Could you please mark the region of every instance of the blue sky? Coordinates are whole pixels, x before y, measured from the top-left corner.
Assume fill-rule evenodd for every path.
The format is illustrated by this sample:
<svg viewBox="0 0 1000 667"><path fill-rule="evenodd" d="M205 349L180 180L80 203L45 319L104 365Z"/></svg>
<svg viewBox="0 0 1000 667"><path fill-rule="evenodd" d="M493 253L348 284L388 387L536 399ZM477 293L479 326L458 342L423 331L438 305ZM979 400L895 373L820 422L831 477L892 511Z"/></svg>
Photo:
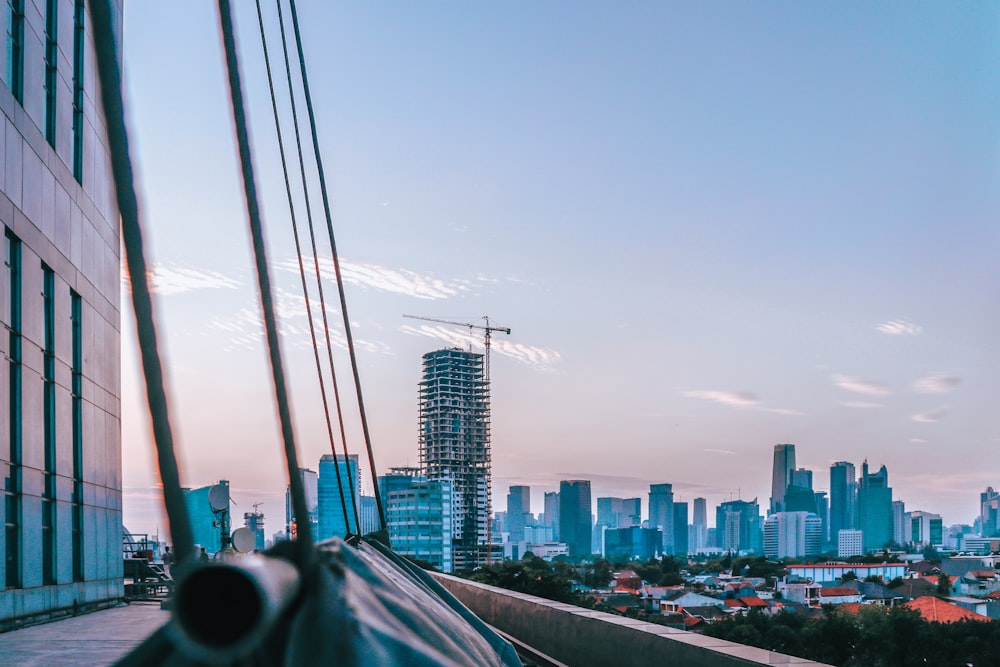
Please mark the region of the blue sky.
<svg viewBox="0 0 1000 667"><path fill-rule="evenodd" d="M799 464L814 469L816 488L827 489L831 462L886 464L894 491L912 509L941 512L947 523L972 522L981 489L1000 484L997 339L1000 230L1000 8L991 3L526 3L300 3L299 9L364 385L379 469L417 461L416 391L422 354L446 344L464 344L461 330L405 320L402 313L457 319L487 315L514 330L493 348L494 495L501 510L509 484L531 484L535 511L561 478L591 478L595 495L646 496L649 483L670 482L681 499L768 498L773 444L796 442ZM125 14L125 56L135 154L139 162L185 481L197 486L228 477L241 512L262 501L270 534L283 525L283 475L262 340L215 15L211 3L128 3ZM275 263L301 459L313 465L328 450L298 281L253 4L237 3L238 29L271 256ZM125 525L152 532L159 517L130 316L125 314L124 426ZM363 445L354 419L348 443L355 452ZM341 378L350 378L345 352L338 350Z"/></svg>

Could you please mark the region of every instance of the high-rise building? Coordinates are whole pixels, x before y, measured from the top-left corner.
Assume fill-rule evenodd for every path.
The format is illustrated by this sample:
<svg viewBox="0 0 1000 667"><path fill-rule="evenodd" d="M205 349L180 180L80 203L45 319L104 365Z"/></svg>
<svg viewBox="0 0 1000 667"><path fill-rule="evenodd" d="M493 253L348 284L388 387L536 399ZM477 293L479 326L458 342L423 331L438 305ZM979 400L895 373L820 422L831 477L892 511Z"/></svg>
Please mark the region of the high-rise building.
<svg viewBox="0 0 1000 667"><path fill-rule="evenodd" d="M265 526L264 516L262 512L256 511L244 513L244 526L252 531L254 535L255 543L254 548L259 551L265 549L265 534L264 530Z"/></svg>
<svg viewBox="0 0 1000 667"><path fill-rule="evenodd" d="M506 525L510 542L519 542L524 540L524 528L534 522L531 514L530 491L530 486L510 486L507 498Z"/></svg>
<svg viewBox="0 0 1000 667"><path fill-rule="evenodd" d="M721 503L716 510L716 545L726 552L750 552L759 554L763 552L763 537L762 532L763 522L756 497L753 501L734 500Z"/></svg>
<svg viewBox="0 0 1000 667"><path fill-rule="evenodd" d="M387 526L393 550L398 554L422 560L445 572L453 571L452 507L451 484L446 480L429 480L425 477L403 474L392 474L379 477L379 485L385 508Z"/></svg>
<svg viewBox="0 0 1000 667"><path fill-rule="evenodd" d="M799 469L792 470L789 475L789 485L792 485L812 490L813 488L813 474L811 470L803 468L797 468Z"/></svg>
<svg viewBox="0 0 1000 667"><path fill-rule="evenodd" d="M829 530L832 540L836 540L840 530L857 528L857 484L855 467L852 463L841 461L833 464L830 469L830 505Z"/></svg>
<svg viewBox="0 0 1000 667"><path fill-rule="evenodd" d="M0 121L3 125L3 167L0 171L0 236L0 468L4 482L0 497L6 528L0 532L0 631L70 608L97 608L117 604L123 595L122 536L120 222L96 72L91 21L82 2L10 2L4 5L3 65L0 69ZM112 34L122 43L122 0L112 0Z"/></svg>
<svg viewBox="0 0 1000 667"><path fill-rule="evenodd" d="M608 559L617 560L629 560L635 558L648 559L654 557L660 550L662 543L662 537L658 529L630 526L629 527L605 530L605 554Z"/></svg>
<svg viewBox="0 0 1000 667"><path fill-rule="evenodd" d="M663 483L659 484L651 484L649 494L649 527L661 529L663 537L663 542L661 553L668 554L673 552L674 531L673 526L673 496L671 484Z"/></svg>
<svg viewBox="0 0 1000 667"><path fill-rule="evenodd" d="M673 525L674 535L672 540L673 554L686 555L690 552L689 545L688 503L675 501L673 504Z"/></svg>
<svg viewBox="0 0 1000 667"><path fill-rule="evenodd" d="M770 558L795 558L819 555L823 551L822 520L817 515L805 512L778 512L768 517L764 523L764 554Z"/></svg>
<svg viewBox="0 0 1000 667"><path fill-rule="evenodd" d="M221 479L217 484L191 489L183 488L185 503L190 521L195 545L205 548L208 554L215 554L223 548L223 536L228 539L230 532L230 511L229 482Z"/></svg>
<svg viewBox="0 0 1000 667"><path fill-rule="evenodd" d="M827 492L815 492L815 500L818 514L822 522L822 530L824 546L831 544L829 534L829 501L827 496Z"/></svg>
<svg viewBox="0 0 1000 667"><path fill-rule="evenodd" d="M795 444L776 444L774 447L770 512L772 513L784 510L784 503L785 491L790 482L791 473L795 470Z"/></svg>
<svg viewBox="0 0 1000 667"><path fill-rule="evenodd" d="M319 462L319 470L317 486L318 508L318 527L317 540L324 540L333 537L344 537L349 534L357 534L360 530L354 514L355 508L360 502L360 487L358 455L350 454L346 460L343 455L327 455L322 456Z"/></svg>
<svg viewBox="0 0 1000 667"><path fill-rule="evenodd" d="M907 521L904 501L895 499L892 503L893 529L893 541L898 545L902 546L908 544L911 540L911 528Z"/></svg>
<svg viewBox="0 0 1000 667"><path fill-rule="evenodd" d="M944 544L944 535L942 519L940 515L921 511L915 511L906 513L910 529L911 541L916 547L940 546Z"/></svg>
<svg viewBox="0 0 1000 667"><path fill-rule="evenodd" d="M378 531L380 527L380 522L379 518L376 498L373 496L366 496L362 495L360 499L360 512L361 534L364 535Z"/></svg>
<svg viewBox="0 0 1000 667"><path fill-rule="evenodd" d="M707 529L707 502L705 498L700 497L693 500L693 505L692 524L702 526Z"/></svg>
<svg viewBox="0 0 1000 667"><path fill-rule="evenodd" d="M688 547L691 554L709 545L709 536L707 522L707 502L705 498L700 497L693 500L692 511L692 522L689 530Z"/></svg>
<svg viewBox="0 0 1000 667"><path fill-rule="evenodd" d="M542 525L553 529L553 540L560 541L559 526L560 522L559 507L559 492L544 492L544 508Z"/></svg>
<svg viewBox="0 0 1000 667"><path fill-rule="evenodd" d="M309 513L309 519L312 535L318 535L318 476L316 472L310 469L300 467L299 472L303 487L306 503ZM286 487L285 503L286 517L285 529L287 538L291 533L296 520L292 506L290 490Z"/></svg>
<svg viewBox="0 0 1000 667"><path fill-rule="evenodd" d="M597 498L597 526L611 528L622 528L641 524L640 508L641 498L632 498L626 499L609 497Z"/></svg>
<svg viewBox="0 0 1000 667"><path fill-rule="evenodd" d="M486 562L489 545L489 532L491 515L490 389L484 373L483 355L452 348L423 354L423 374L419 386L419 455L422 474L432 481L448 481L452 486L452 532L454 569L472 568Z"/></svg>
<svg viewBox="0 0 1000 667"><path fill-rule="evenodd" d="M992 487L988 487L985 491L980 494L980 515L979 520L980 528L980 532L983 537L990 537L1000 535L1000 492L995 491Z"/></svg>
<svg viewBox="0 0 1000 667"><path fill-rule="evenodd" d="M837 535L837 548L838 558L847 558L855 556L863 555L864 551L862 531L853 529L841 529Z"/></svg>
<svg viewBox="0 0 1000 667"><path fill-rule="evenodd" d="M570 558L578 558L590 555L592 546L592 519L591 488L590 481L583 480L560 481L559 502L560 540L568 545Z"/></svg>
<svg viewBox="0 0 1000 667"><path fill-rule="evenodd" d="M878 551L886 547L892 540L894 532L892 509L892 490L888 483L887 471L884 464L877 473L869 473L867 460L862 465L862 475L858 492L859 525L864 537L864 548L866 552Z"/></svg>

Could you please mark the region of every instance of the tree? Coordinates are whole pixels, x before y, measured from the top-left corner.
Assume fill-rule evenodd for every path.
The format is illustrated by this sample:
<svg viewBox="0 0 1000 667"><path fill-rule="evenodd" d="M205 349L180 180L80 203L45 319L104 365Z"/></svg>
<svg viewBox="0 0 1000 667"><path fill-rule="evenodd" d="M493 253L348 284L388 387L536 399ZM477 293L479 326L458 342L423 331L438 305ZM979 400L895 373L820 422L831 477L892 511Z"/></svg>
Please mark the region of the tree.
<svg viewBox="0 0 1000 667"><path fill-rule="evenodd" d="M858 578L854 571L847 571L841 578L841 582L845 582L857 580Z"/></svg>
<svg viewBox="0 0 1000 667"><path fill-rule="evenodd" d="M939 575L935 592L937 596L943 597L951 594L951 580L950 576L943 572Z"/></svg>

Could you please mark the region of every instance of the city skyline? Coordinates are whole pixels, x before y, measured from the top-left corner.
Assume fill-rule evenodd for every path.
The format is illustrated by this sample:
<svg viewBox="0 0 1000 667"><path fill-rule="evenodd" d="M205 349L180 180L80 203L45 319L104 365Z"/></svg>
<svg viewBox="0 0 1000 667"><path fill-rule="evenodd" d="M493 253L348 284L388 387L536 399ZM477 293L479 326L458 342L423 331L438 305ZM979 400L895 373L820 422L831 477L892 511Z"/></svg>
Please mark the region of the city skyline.
<svg viewBox="0 0 1000 667"><path fill-rule="evenodd" d="M773 444L797 443L799 466L817 471L816 490L826 490L829 466L839 460L888 466L894 492L911 507L942 514L946 524L971 522L979 493L1000 480L1000 427L993 411L1000 363L991 351L1000 248L997 97L997 7L950 7L919 3L907 8L755 5L450 7L438 14L400 4L371 7L303 3L304 33L338 234L378 470L416 462L417 389L421 355L444 346L470 344L461 331L402 320L403 312L457 319L487 315L513 329L493 346L493 485L554 489L565 479L591 479L595 496L641 497L650 483L671 482L676 499L768 499ZM183 478L188 487L228 478L241 509L261 501L272 533L282 517L284 487L248 253L213 8L184 2L167 6L137 5L125 12L125 70ZM326 454L301 298L296 296L295 256L283 206L252 7L235 7L289 371L302 463ZM129 312L122 315L124 524L146 532L163 525ZM356 420L348 420L352 454L360 448ZM171 48L170 34L187 34L185 50ZM370 493L370 472L362 461L362 486Z"/></svg>

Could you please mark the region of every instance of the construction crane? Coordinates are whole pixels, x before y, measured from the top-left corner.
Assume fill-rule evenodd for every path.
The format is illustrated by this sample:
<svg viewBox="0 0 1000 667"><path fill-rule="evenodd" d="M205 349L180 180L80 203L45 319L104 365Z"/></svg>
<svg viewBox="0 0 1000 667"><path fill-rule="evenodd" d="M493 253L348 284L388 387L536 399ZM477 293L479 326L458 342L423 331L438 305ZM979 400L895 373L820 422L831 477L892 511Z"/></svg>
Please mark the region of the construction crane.
<svg viewBox="0 0 1000 667"><path fill-rule="evenodd" d="M471 332L474 328L485 332L484 341L485 350L484 361L484 378L488 385L490 377L490 360L491 334L494 332L501 332L509 335L511 331L510 327L494 326L487 315L481 318L485 323L485 325L434 318L423 316L410 315L404 314L403 317L412 319L421 320L463 327L467 327Z"/></svg>
<svg viewBox="0 0 1000 667"><path fill-rule="evenodd" d="M511 329L507 327L495 326L486 315L481 318L486 325L455 321L429 317L403 314L405 318L420 320L463 327L467 327L471 332L475 329L483 331L485 352L484 357L484 378L486 386L490 387L490 358L491 338L492 332L500 332L510 335ZM487 491L487 520L486 565L492 564L492 527L491 492ZM487 451L489 450L488 435L487 437Z"/></svg>

